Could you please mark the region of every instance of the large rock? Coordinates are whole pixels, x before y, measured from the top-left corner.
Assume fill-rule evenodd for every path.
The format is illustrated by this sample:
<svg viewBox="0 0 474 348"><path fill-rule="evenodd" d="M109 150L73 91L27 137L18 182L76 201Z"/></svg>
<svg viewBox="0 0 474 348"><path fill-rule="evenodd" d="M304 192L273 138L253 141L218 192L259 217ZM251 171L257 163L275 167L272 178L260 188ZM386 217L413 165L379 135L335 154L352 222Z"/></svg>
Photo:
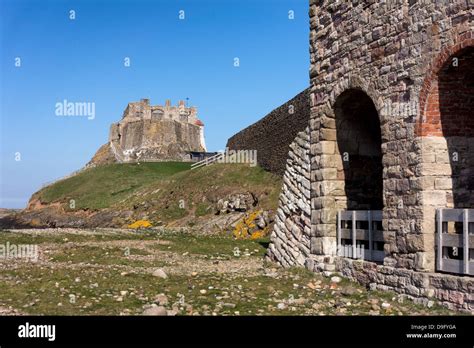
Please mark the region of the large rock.
<svg viewBox="0 0 474 348"><path fill-rule="evenodd" d="M242 193L232 194L224 198L218 200L216 208L218 214L222 213L239 212L244 212L248 211L254 207L258 204L258 199L254 194L250 192L245 192L247 193Z"/></svg>
<svg viewBox="0 0 474 348"><path fill-rule="evenodd" d="M159 268L160 269L156 269L152 274L153 276L158 277L163 279L167 279L168 277L168 276L163 269Z"/></svg>
<svg viewBox="0 0 474 348"><path fill-rule="evenodd" d="M167 316L168 313L167 312L166 308L162 306L153 306L144 310L144 311L142 314L146 316Z"/></svg>

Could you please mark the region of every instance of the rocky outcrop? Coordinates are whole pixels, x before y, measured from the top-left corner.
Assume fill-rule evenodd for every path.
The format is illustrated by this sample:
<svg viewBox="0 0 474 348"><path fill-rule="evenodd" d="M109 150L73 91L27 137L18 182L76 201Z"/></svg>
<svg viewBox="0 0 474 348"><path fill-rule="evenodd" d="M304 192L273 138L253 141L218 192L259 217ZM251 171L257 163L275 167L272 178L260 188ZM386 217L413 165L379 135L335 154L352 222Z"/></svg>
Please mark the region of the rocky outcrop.
<svg viewBox="0 0 474 348"><path fill-rule="evenodd" d="M106 143L99 148L87 166L91 166L95 164L109 164L117 162L117 160L112 150L110 143Z"/></svg>
<svg viewBox="0 0 474 348"><path fill-rule="evenodd" d="M274 221L274 215L273 211L255 210L255 211L247 213L235 224L233 234L235 238L242 239L258 239L263 237L267 235Z"/></svg>
<svg viewBox="0 0 474 348"><path fill-rule="evenodd" d="M246 193L242 193L232 194L222 199L219 199L216 205L216 213L218 214L222 213L239 212L245 212L255 207L258 203L258 199L251 191Z"/></svg>

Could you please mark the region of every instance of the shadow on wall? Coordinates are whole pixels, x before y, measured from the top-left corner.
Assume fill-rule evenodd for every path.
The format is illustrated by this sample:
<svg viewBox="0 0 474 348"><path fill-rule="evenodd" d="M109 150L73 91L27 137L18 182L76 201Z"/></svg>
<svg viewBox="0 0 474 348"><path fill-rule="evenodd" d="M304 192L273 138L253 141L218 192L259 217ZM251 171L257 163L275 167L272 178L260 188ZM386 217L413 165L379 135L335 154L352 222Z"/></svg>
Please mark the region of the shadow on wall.
<svg viewBox="0 0 474 348"><path fill-rule="evenodd" d="M448 197L448 203L452 203L455 208L474 208L474 47L467 47L449 59L439 72L438 77L438 96L434 96L434 103L439 102L439 112L442 134L446 138L452 174L452 197Z"/></svg>
<svg viewBox="0 0 474 348"><path fill-rule="evenodd" d="M335 104L337 148L342 161L342 168L338 168L338 179L344 180L345 195L347 200L347 209L354 210L381 210L383 206L383 176L380 123L377 111L370 97L361 90L353 89L344 92L339 96Z"/></svg>

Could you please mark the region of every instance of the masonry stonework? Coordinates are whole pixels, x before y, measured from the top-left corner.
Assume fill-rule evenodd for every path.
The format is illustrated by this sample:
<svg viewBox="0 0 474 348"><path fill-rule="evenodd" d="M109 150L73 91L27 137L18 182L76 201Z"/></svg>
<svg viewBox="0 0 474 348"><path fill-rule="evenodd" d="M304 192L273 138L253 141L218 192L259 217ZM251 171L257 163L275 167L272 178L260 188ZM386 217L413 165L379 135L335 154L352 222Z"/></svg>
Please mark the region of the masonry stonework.
<svg viewBox="0 0 474 348"><path fill-rule="evenodd" d="M426 1L397 0L387 1L347 1L310 0L310 43L311 65L310 119L305 137L309 138L309 153L303 156L299 163L294 161L294 145L289 155L275 229L271 236L270 257L286 266L305 264L307 268L316 271L335 270L372 288L395 291L423 302L437 300L449 307L474 311L474 282L473 277L435 273L435 213L437 208L474 208L474 99L473 94L474 4L464 0ZM338 210L383 210L383 248L385 255L382 263L346 259L337 255L336 227ZM298 183L307 173L300 170L310 164L310 190ZM308 218L302 206L311 208ZM305 149L306 144L300 144L297 149Z"/></svg>
<svg viewBox="0 0 474 348"><path fill-rule="evenodd" d="M310 203L310 153L309 126L303 131L298 133L292 144L291 142L286 165L286 170L283 177L283 185L279 200L279 206L277 210L272 238L272 243L270 246L270 254L273 259L278 261L285 266L299 265L304 266L307 258L310 256L310 249L311 227L310 218L311 214Z"/></svg>
<svg viewBox="0 0 474 348"><path fill-rule="evenodd" d="M272 111L260 120L231 137L226 144L228 148L234 150L257 150L257 157L259 166L275 174L282 176L286 168L286 159L288 155L289 147L299 132L304 131L308 125L309 119L309 89L306 89L284 104Z"/></svg>
<svg viewBox="0 0 474 348"><path fill-rule="evenodd" d="M190 159L189 152L206 152L204 137L204 124L197 118L197 109L193 107L186 107L184 101L179 101L178 106L172 106L170 100L167 100L164 106L158 105L150 105L149 99L143 99L138 102L129 103L126 108L120 121L111 125L109 135L109 141L98 150L88 166L117 162L158 161L166 161L175 160L186 161Z"/></svg>

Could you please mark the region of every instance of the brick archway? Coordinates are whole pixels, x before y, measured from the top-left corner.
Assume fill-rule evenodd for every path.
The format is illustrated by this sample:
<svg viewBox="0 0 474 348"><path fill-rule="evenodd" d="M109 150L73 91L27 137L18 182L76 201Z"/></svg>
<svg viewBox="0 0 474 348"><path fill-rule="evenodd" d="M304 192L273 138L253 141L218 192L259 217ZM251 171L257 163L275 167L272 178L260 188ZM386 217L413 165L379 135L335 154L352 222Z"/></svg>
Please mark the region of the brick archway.
<svg viewBox="0 0 474 348"><path fill-rule="evenodd" d="M428 100L431 91L437 87L438 75L445 65L454 57L468 47L474 47L474 32L467 32L459 36L456 44L445 48L437 56L430 65L425 76L421 90L419 94L419 109L420 111L416 126L416 135L421 136L442 136L441 125L436 119L430 119L429 115L430 111L428 108L430 104Z"/></svg>
<svg viewBox="0 0 474 348"><path fill-rule="evenodd" d="M329 102L330 108L326 109L328 113L332 113L332 112L335 107L336 103L340 96L350 90L357 90L365 94L369 98L370 98L377 112L380 123L382 123L385 116L384 112L385 108L385 103L383 99L379 94L377 90L373 87L365 80L362 77L355 73L351 73L346 77L341 79L339 83L331 92L329 98Z"/></svg>

